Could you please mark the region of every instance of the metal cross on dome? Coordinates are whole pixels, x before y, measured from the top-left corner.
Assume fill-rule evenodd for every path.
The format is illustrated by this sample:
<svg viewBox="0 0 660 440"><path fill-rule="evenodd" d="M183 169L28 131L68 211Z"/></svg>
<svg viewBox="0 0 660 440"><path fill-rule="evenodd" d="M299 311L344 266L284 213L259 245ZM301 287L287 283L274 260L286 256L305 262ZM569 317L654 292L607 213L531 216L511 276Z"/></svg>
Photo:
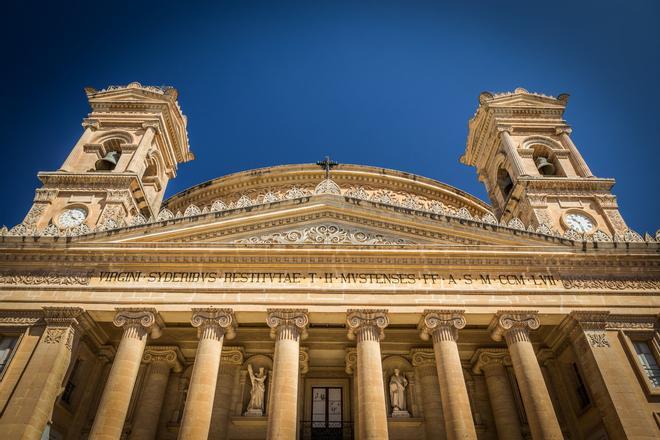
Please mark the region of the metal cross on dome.
<svg viewBox="0 0 660 440"><path fill-rule="evenodd" d="M338 165L339 164L335 161L331 160L329 156L326 156L324 160L322 161L318 161L316 164L325 170L325 179L329 179L330 172L332 168Z"/></svg>

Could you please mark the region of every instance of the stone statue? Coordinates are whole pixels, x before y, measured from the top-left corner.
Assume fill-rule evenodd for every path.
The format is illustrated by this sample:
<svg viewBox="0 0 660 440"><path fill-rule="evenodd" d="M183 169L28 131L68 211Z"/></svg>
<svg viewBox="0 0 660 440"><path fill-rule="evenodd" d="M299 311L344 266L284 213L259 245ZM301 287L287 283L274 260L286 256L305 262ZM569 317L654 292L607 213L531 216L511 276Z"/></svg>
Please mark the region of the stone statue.
<svg viewBox="0 0 660 440"><path fill-rule="evenodd" d="M392 417L409 417L409 413L406 409L406 396L405 391L409 381L401 374L399 369L395 369L394 373L391 377L389 382L390 400L393 412L392 413Z"/></svg>
<svg viewBox="0 0 660 440"><path fill-rule="evenodd" d="M263 367L259 368L259 373L255 375L251 364L248 364L248 370L251 382L251 395L247 410L246 415L251 416L263 416L264 406L265 387L266 373Z"/></svg>

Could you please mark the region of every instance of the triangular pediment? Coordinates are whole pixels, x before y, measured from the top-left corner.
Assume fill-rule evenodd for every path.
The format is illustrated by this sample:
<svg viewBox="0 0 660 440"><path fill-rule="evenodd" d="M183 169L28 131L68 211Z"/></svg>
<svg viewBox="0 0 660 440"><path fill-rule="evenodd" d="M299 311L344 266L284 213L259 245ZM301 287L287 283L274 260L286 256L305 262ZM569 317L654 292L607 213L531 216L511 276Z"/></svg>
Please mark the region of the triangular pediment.
<svg viewBox="0 0 660 440"><path fill-rule="evenodd" d="M437 245L464 246L494 245L501 246L521 246L556 245L563 241L559 238L485 222L480 220L451 217L363 201L358 203L336 195L319 195L304 199L284 201L260 206L209 213L130 227L106 233L98 233L78 238L83 241L122 243L197 243L240 246L285 245L351 246L362 245L432 246Z"/></svg>

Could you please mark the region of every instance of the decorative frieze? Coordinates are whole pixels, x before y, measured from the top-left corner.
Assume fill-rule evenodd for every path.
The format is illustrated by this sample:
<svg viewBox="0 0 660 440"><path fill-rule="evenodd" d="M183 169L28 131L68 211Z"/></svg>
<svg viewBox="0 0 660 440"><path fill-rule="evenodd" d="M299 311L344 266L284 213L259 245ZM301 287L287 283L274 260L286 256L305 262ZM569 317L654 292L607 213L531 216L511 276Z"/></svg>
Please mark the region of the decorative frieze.
<svg viewBox="0 0 660 440"><path fill-rule="evenodd" d="M565 289L596 289L619 290L660 290L660 280L652 279L631 279L614 278L610 279L606 278L579 278L568 276L562 276L561 281Z"/></svg>
<svg viewBox="0 0 660 440"><path fill-rule="evenodd" d="M243 244L301 244L305 243L320 244L360 244L367 245L384 244L388 245L407 244L411 244L415 242L405 239L385 236L358 229L348 229L336 224L331 223L304 228L291 230L264 235L235 240L234 243Z"/></svg>
<svg viewBox="0 0 660 440"><path fill-rule="evenodd" d="M84 286L89 284L90 280L90 274L86 273L72 273L62 274L47 272L49 273L29 273L7 274L0 274L0 284L48 285L79 285Z"/></svg>
<svg viewBox="0 0 660 440"><path fill-rule="evenodd" d="M40 311L10 311L4 310L0 312L0 327L27 327L34 326L43 320L43 311L39 310Z"/></svg>

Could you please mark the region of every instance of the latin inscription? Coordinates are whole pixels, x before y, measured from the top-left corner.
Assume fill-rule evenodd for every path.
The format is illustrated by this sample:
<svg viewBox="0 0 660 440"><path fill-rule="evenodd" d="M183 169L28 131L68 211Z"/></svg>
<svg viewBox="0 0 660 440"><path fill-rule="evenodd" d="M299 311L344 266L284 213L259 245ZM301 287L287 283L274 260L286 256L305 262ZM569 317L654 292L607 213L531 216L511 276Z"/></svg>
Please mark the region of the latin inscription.
<svg viewBox="0 0 660 440"><path fill-rule="evenodd" d="M369 285L411 285L432 286L436 285L449 286L483 285L518 286L534 286L551 287L557 285L557 280L554 275L544 274L503 274L417 273L315 272L183 272L157 271L147 272L130 271L126 272L100 272L97 279L102 283L178 283L227 284L346 284Z"/></svg>

